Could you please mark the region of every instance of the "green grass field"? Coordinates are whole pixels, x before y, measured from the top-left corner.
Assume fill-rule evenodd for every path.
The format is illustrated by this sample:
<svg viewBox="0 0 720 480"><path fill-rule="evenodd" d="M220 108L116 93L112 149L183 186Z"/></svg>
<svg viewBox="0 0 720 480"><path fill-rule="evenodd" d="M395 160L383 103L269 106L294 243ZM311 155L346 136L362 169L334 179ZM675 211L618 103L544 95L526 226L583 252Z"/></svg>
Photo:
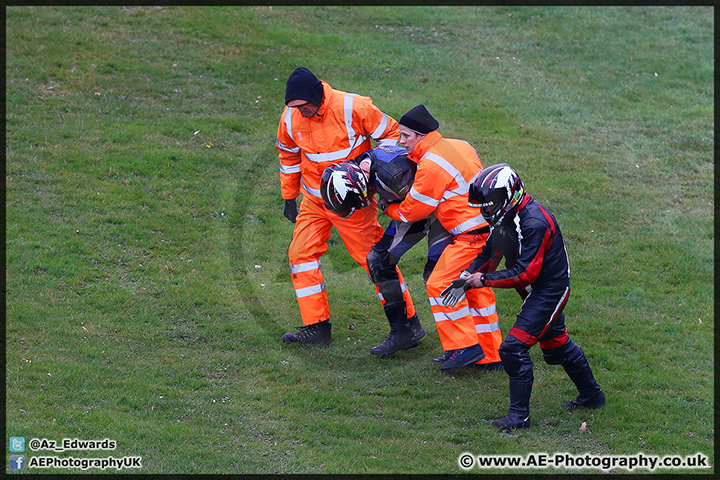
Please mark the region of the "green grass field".
<svg viewBox="0 0 720 480"><path fill-rule="evenodd" d="M707 456L710 468L655 469L653 473L714 473L714 10L710 7L7 7L6 11L6 472L11 474L9 438L116 440L115 451L25 451L26 463L39 456L94 458L142 456L142 474L254 473L460 474L459 455L593 454L600 455ZM371 96L381 109L396 119L421 102L440 120L440 133L471 142L486 165L507 161L519 171L529 192L556 214L566 239L573 274L571 299L565 311L570 334L583 348L609 401L602 410L567 412L559 405L577 393L561 368L546 365L536 347L530 430L504 435L489 423L508 412L508 382L505 372L461 371L443 375L431 359L442 352L422 282L423 244L400 261L428 335L419 347L379 360L368 353L389 330L370 283L334 233L322 265L333 314L333 345L328 348L298 348L281 343L280 336L301 324L286 259L293 226L283 217L275 139L288 74L303 65L336 88ZM522 302L513 290L496 292L503 334L509 330ZM471 473L606 473L596 468L539 467L471 469ZM27 468L24 473L74 473L82 470ZM650 473L615 469L611 473Z"/></svg>

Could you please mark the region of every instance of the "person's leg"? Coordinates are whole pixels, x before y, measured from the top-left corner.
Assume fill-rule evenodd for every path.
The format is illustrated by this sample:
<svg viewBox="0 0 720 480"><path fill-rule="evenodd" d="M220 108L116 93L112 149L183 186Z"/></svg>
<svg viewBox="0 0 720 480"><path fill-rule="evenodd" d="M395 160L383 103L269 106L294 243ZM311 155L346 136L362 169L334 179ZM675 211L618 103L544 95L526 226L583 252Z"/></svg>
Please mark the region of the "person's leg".
<svg viewBox="0 0 720 480"><path fill-rule="evenodd" d="M567 331L564 327L564 319L560 318L564 333L551 338L544 338L539 342L545 362L550 365L561 365L578 390L578 396L573 400L561 404L571 410L578 408L598 408L603 406L606 401L604 393L595 379L583 350L568 336Z"/></svg>
<svg viewBox="0 0 720 480"><path fill-rule="evenodd" d="M297 332L283 334L282 340L288 343L324 343L329 345L331 341L330 330L330 310L319 258L327 251L327 241L331 233L332 223L328 220L324 207L311 199L304 199L301 203L288 252L291 276L302 320L305 327L300 327Z"/></svg>
<svg viewBox="0 0 720 480"><path fill-rule="evenodd" d="M424 229L424 221L404 223L393 220L385 231L381 239L372 246L367 256L367 264L370 275L384 301L384 309L390 325L390 332L387 337L382 343L371 349L371 353L383 356L392 354L400 350L414 347L425 334L416 314L408 319L405 301L403 297L403 284L397 264L402 256L425 236ZM409 338L408 326L413 331L413 337Z"/></svg>
<svg viewBox="0 0 720 480"><path fill-rule="evenodd" d="M529 409L529 403L534 379L533 370L533 363L529 354L529 350L531 346L509 334L500 347L499 352L505 372L509 375L509 383L510 405L508 414L503 418L494 420L492 424L505 430L530 428Z"/></svg>

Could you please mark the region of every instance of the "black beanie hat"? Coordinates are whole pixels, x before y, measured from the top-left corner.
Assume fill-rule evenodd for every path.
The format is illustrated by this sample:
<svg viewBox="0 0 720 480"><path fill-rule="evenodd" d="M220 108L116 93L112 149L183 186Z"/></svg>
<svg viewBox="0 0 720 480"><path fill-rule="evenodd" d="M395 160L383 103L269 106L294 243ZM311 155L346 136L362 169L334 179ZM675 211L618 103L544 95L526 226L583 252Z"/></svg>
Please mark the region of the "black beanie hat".
<svg viewBox="0 0 720 480"><path fill-rule="evenodd" d="M299 67L294 70L288 79L286 85L285 104L293 100L304 100L316 106L320 106L323 98L323 87L322 83L311 71L304 67Z"/></svg>
<svg viewBox="0 0 720 480"><path fill-rule="evenodd" d="M411 129L422 134L426 134L437 129L439 125L438 121L431 115L424 105L422 104L415 107L400 118L399 124Z"/></svg>

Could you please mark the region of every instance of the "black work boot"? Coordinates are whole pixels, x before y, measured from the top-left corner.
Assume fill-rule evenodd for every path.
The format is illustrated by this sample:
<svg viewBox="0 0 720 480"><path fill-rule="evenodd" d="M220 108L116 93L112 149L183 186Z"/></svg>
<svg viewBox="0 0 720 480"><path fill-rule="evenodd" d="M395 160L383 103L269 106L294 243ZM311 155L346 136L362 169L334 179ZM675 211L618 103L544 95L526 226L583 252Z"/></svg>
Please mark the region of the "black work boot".
<svg viewBox="0 0 720 480"><path fill-rule="evenodd" d="M302 345L313 344L323 344L327 346L331 345L331 324L328 319L315 324L295 328L299 331L285 333L282 337L283 341L288 344L294 343L298 343Z"/></svg>
<svg viewBox="0 0 720 480"><path fill-rule="evenodd" d="M451 351L446 351L440 356L433 359L432 361L438 363L442 363L450 359L450 358L454 352L454 350L449 350Z"/></svg>
<svg viewBox="0 0 720 480"><path fill-rule="evenodd" d="M419 342L426 334L426 333L421 324L416 313L415 315L407 320L414 333L414 339Z"/></svg>
<svg viewBox="0 0 720 480"><path fill-rule="evenodd" d="M595 379L582 349L575 343L568 357L562 364L564 369L577 388L579 393L576 399L571 401L562 403L562 405L572 410L579 408L588 408L592 409L602 407L606 401L604 394Z"/></svg>
<svg viewBox="0 0 720 480"><path fill-rule="evenodd" d="M409 324L406 314L406 305L404 301L402 302L386 303L384 309L390 324L390 331L386 339L380 344L370 349L372 355L385 356L391 355L400 350L412 348L417 346L418 342L415 338L415 334Z"/></svg>
<svg viewBox="0 0 720 480"><path fill-rule="evenodd" d="M521 383L516 381L510 380L510 406L509 413L502 419L493 420L492 424L504 430L508 431L518 429L529 429L531 425L529 417L529 401L533 383Z"/></svg>
<svg viewBox="0 0 720 480"><path fill-rule="evenodd" d="M461 349L453 350L448 359L441 364L440 371L451 371L466 367L471 365L478 361L482 360L486 356L480 344Z"/></svg>

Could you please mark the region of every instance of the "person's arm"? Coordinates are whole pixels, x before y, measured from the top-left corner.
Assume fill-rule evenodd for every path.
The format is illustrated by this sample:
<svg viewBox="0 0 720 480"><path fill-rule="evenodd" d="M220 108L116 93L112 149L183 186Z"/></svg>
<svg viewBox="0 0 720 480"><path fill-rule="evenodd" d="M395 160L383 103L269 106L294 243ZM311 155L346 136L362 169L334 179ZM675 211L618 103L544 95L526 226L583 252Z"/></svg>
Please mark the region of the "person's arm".
<svg viewBox="0 0 720 480"><path fill-rule="evenodd" d="M491 272L475 274L468 279L472 285L484 286L498 288L523 288L534 283L540 273L545 255L551 244L554 236L553 232L545 223L536 220L527 222L522 230L518 247L518 252L515 265L507 269Z"/></svg>
<svg viewBox="0 0 720 480"><path fill-rule="evenodd" d="M296 198L300 195L301 175L300 164L302 159L300 147L297 145L288 131L288 126L291 120L291 109L286 107L279 123L276 139L276 146L278 153L280 164L281 195L285 202L283 214L289 220L294 223L297 216L297 209Z"/></svg>
<svg viewBox="0 0 720 480"><path fill-rule="evenodd" d="M402 202L390 204L385 212L393 219L403 222L412 222L427 218L434 212L441 201L447 189L447 185L453 180L445 171L438 168L431 162L424 162L421 159L416 172L412 187Z"/></svg>

